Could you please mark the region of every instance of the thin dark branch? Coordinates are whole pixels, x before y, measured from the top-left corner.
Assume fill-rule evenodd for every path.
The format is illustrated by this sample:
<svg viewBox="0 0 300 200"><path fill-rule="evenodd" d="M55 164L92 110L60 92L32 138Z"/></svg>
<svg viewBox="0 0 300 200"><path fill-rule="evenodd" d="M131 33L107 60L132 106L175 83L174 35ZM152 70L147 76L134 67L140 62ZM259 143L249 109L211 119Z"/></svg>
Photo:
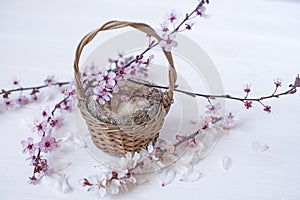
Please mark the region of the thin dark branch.
<svg viewBox="0 0 300 200"><path fill-rule="evenodd" d="M153 40L149 45L143 52L136 56L136 58L131 61L124 66L124 68L128 67L129 66L135 62L138 62L143 56L143 55L153 48L159 44L159 41L155 43ZM197 6L191 13L186 15L185 19L175 28L174 29L170 34L177 32L178 32L179 28L188 20L189 20L194 13L197 12L198 9L206 3L204 2L206 1L202 0L201 1Z"/></svg>
<svg viewBox="0 0 300 200"><path fill-rule="evenodd" d="M150 46L146 48L143 52L136 56L136 58L127 63L123 68L125 68L129 66L134 63L139 61L139 59L141 59L144 55L146 53L153 48L159 44L159 42L157 42L150 45Z"/></svg>
<svg viewBox="0 0 300 200"><path fill-rule="evenodd" d="M263 100L274 98L278 98L281 96L292 94L294 94L296 91L296 87L292 86L291 88L284 92L278 94L274 94L266 96L255 98L245 98L235 97L227 94L225 95L216 95L197 93L189 92L175 88L174 91L178 92L194 97L199 96L197 97L202 97L208 99L223 98L240 101L244 102L245 100L250 101L255 101L259 102ZM145 85L145 86L158 88L163 89L169 89L169 87L157 85L155 84L150 84L141 82L131 79L128 80L130 81L139 84Z"/></svg>
<svg viewBox="0 0 300 200"><path fill-rule="evenodd" d="M0 95L4 94L5 93L9 93L9 94L13 92L21 91L32 90L38 90L44 88L49 87L49 85L40 85L42 86L30 87L22 87L14 89L8 90L3 90L2 88L2 92L1 90ZM57 86L61 87L61 86L69 84L71 82L58 82L51 85L52 86Z"/></svg>
<svg viewBox="0 0 300 200"><path fill-rule="evenodd" d="M198 5L190 14L186 14L186 16L184 20L171 32L173 33L178 32L180 28L184 23L190 19L195 12L197 12L198 9L206 3L204 2L206 1L202 0Z"/></svg>
<svg viewBox="0 0 300 200"><path fill-rule="evenodd" d="M56 106L66 101L71 97L69 96L67 96L63 98L60 102L55 105L51 113L51 117L50 115L49 118L47 119L47 123L48 122L52 119L54 118L54 114L58 107ZM34 163L36 169L36 166L40 163L41 159L41 150L39 147ZM35 170L35 168L33 172L33 177L34 177L36 173ZM46 135L46 131L45 133L44 131L42 136L44 137ZM66 83L70 83L68 82L64 82L64 84Z"/></svg>
<svg viewBox="0 0 300 200"><path fill-rule="evenodd" d="M204 127L187 136L182 140L177 142L174 144L173 145L175 148L182 144L183 143L190 140L191 139L197 136L201 131L202 130L204 130L208 127ZM168 149L165 149L161 150L159 153L158 152L156 156L159 157L164 154L167 150ZM220 121L221 119L222 121L222 117L218 118L217 118L211 122L214 124Z"/></svg>
<svg viewBox="0 0 300 200"><path fill-rule="evenodd" d="M67 96L63 99L58 103L57 103L51 113L51 114L54 118L54 114L58 107L56 106L59 105L64 102L70 98L70 96Z"/></svg>

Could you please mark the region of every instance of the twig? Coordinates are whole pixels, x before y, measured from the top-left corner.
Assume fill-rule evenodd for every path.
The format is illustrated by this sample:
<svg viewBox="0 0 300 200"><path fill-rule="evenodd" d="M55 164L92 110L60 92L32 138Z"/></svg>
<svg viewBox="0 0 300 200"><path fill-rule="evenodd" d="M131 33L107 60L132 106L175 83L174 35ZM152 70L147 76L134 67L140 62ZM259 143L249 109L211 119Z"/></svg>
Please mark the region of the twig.
<svg viewBox="0 0 300 200"><path fill-rule="evenodd" d="M0 95L8 95L14 92L21 91L31 90L35 92L38 92L38 90L44 88L49 87L49 85L45 85L47 84L39 86L33 87L20 87L15 89L7 90L2 89L0 93ZM61 87L61 86L69 84L71 82L58 82L51 85L52 86L57 86Z"/></svg>
<svg viewBox="0 0 300 200"><path fill-rule="evenodd" d="M186 14L186 16L184 20L171 32L173 33L178 32L180 27L188 20L189 20L194 13L198 11L197 10L205 4L205 2L206 1L202 0L201 1L198 5L190 14Z"/></svg>
<svg viewBox="0 0 300 200"><path fill-rule="evenodd" d="M36 156L34 160L34 167L33 174L32 178L35 177L35 174L40 172L37 171L39 170L38 167L40 166L38 166L41 162L42 161L41 156L41 149L38 149L37 155ZM59 105L63 103L69 99L70 97L71 96L67 96L63 98L60 102L56 104L51 112L51 116L48 117L47 122L48 122L54 118L54 114L57 109L58 109L58 106L56 105ZM46 134L45 130L42 135L43 138Z"/></svg>
<svg viewBox="0 0 300 200"><path fill-rule="evenodd" d="M201 131L201 130L205 130L207 127L205 126L195 132L185 137L184 138L184 139L177 142L173 145L175 148L176 150L176 146L177 147L183 143L190 140L191 139L197 136ZM166 149L161 150L160 152L158 152L156 156L159 158L162 155L168 150ZM218 118L217 118L212 121L213 124L215 124L221 120L222 120L222 117Z"/></svg>
<svg viewBox="0 0 300 200"><path fill-rule="evenodd" d="M213 95L209 94L195 93L182 90L178 89L175 88L174 91L179 92L193 97L197 97L196 96L205 98L208 100L218 98L223 98L240 101L244 102L245 100L249 101L253 101L260 102L263 100L274 98L278 98L281 96L287 95L294 94L297 90L295 86L291 85L291 88L284 92L278 94L274 94L274 93L270 95L256 98L242 98L229 95L228 94L224 95ZM158 88L163 89L169 89L169 87L157 85L155 84L150 84L137 81L132 79L127 79L130 81L134 83L141 84L145 86Z"/></svg>
<svg viewBox="0 0 300 200"><path fill-rule="evenodd" d="M149 45L143 52L136 56L136 58L131 61L124 66L124 68L125 68L129 66L135 62L138 62L142 57L143 59L144 54L146 53L153 48L158 45L160 41L156 42L152 41L153 42L149 42ZM202 6L207 2L208 4L208 1L202 0L201 1L197 6L190 14L186 14L186 16L184 20L175 28L174 29L169 35L174 34L172 33L178 32L179 28L188 20L189 20L192 15ZM150 41L150 36L149 39Z"/></svg>

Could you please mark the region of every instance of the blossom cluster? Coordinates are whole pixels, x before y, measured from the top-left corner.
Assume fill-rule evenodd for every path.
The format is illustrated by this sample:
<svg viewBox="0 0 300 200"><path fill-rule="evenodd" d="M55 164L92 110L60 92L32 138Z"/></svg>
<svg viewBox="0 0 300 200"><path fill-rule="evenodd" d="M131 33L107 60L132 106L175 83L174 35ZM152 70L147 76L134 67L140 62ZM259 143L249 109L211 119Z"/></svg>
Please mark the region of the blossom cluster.
<svg viewBox="0 0 300 200"><path fill-rule="evenodd" d="M289 95L293 94L297 92L297 88L300 87L300 81L299 74L298 74L293 83L289 85L289 89L283 92L278 92L278 90L282 85L282 80L277 78L273 81L275 88L273 92L271 95L263 96L255 98L250 98L249 95L250 94L252 90L251 88L251 84L245 84L243 90L244 94L246 95L242 98L243 97L237 97L229 95L208 95L197 93L190 93L175 89L175 91L181 92L194 96L198 96L203 97L207 99L209 103L210 104L206 105L207 110L204 112L207 114L217 114L221 107L219 103L213 104L211 100L214 99L218 98L222 98L234 100L239 101L243 103L246 109L248 109L252 108L253 101L258 103L263 107L263 111L268 112L266 113L271 113L271 106L263 103L264 100L274 98L279 98L280 96Z"/></svg>
<svg viewBox="0 0 300 200"><path fill-rule="evenodd" d="M123 166L125 168L121 171L111 170L107 169L96 175L90 176L88 179L86 178L81 179L80 182L82 187L88 187L88 191L90 191L99 195L102 197L109 194L117 194L121 191L124 192L128 191L128 185L131 184L135 184L137 180L136 179L132 171L137 165L138 162L137 162L140 157L139 153L135 153L132 157L132 153L128 153L125 155L126 156L121 158L119 164Z"/></svg>
<svg viewBox="0 0 300 200"><path fill-rule="evenodd" d="M15 77L11 80L10 84L13 88L9 90L2 89L0 93L1 96L2 94L3 102L3 103L0 102L2 108L6 110L13 110L19 108L32 102L34 102L38 100L38 94L42 88L44 88L52 86L61 86L69 83L67 82L57 82L54 75L49 75L51 76L47 76L45 80L43 85L34 87L22 87L21 80L16 77ZM25 91L30 91L30 93L26 94L25 95ZM15 95L12 93L17 93L19 94Z"/></svg>
<svg viewBox="0 0 300 200"><path fill-rule="evenodd" d="M146 159L150 159L150 155L153 151L153 147L151 143L148 147L148 150L146 149L141 150L139 153L135 152L134 154L127 152L124 157L120 158L119 162L116 163L116 166L120 169L118 170L107 168L96 175L90 176L91 177L80 179L80 183L82 187L87 187L89 191L97 194L102 197L106 195L114 195L120 192L124 192L128 191L129 184L137 184L137 179L134 172L138 169L143 166ZM159 159L154 159L157 160ZM151 165L146 165L149 166Z"/></svg>
<svg viewBox="0 0 300 200"><path fill-rule="evenodd" d="M192 150L195 153L201 149L201 145L198 145L203 141L199 141L196 137L197 135L206 134L213 134L213 130L218 126L222 128L227 129L234 125L234 116L230 113L223 121L223 122L217 125L216 122L220 121L220 119L216 117L210 116L205 117L201 123L202 125L201 129L190 135L185 136L177 134L175 137L178 142L171 144L160 138L158 140L154 145L151 142L146 148L134 153L128 152L116 162L112 168L107 167L97 174L80 180L81 187L87 187L87 190L101 196L118 194L120 192L127 192L129 184L136 184L140 182L138 174L145 172L162 169L177 161L183 155L177 149L180 145ZM186 181L190 180L194 181L202 176L199 173L191 179L191 175L196 171L189 170L190 166L189 163L182 163L181 170L185 172L180 179L182 181L186 180ZM163 187L172 182L174 177L167 176L162 178L163 180L162 185Z"/></svg>
<svg viewBox="0 0 300 200"><path fill-rule="evenodd" d="M248 109L252 108L252 104L253 100L249 99L249 95L251 91L251 84L245 84L243 90L245 94L245 96L243 100L245 108ZM278 78L274 80L275 89L272 95L273 96L275 96L278 89L278 88L282 86L282 80ZM257 101L263 106L263 110L266 112L271 113L271 107L270 105L266 105L261 101L264 99L255 100L253 101Z"/></svg>
<svg viewBox="0 0 300 200"><path fill-rule="evenodd" d="M204 4L207 3L207 4L210 2L202 0L197 6L195 10L188 14L189 13L186 14L184 19L182 20L178 20L180 19L180 15L174 10L172 10L166 15L165 19L166 20L161 23L160 24L162 32L163 32L161 41L159 43L162 48L167 52L171 52L172 48L173 47L177 47L179 43L175 40L176 38L176 34L183 31L187 30L191 30L195 23L192 19L198 16L203 17L207 17L206 13L205 15L206 8ZM185 26L182 28L180 27Z"/></svg>
<svg viewBox="0 0 300 200"><path fill-rule="evenodd" d="M146 76L145 69L151 64L154 57L152 54L148 58L144 59L142 55L134 59L132 58L125 58L124 55L119 53L118 59L109 59L110 65L108 69L101 71L93 65L90 67L86 66L84 71L81 75L81 80L87 94L88 93L92 92L92 96L94 100L95 100L102 105L109 101L113 97L113 93L117 93L119 90L119 88L125 85L125 81L131 77L137 77Z"/></svg>
<svg viewBox="0 0 300 200"><path fill-rule="evenodd" d="M68 111L72 110L72 97L75 93L75 89L74 82L70 82L69 88L61 90L65 97L61 101L54 106L53 110L50 110L50 106L46 106L41 112L40 116L41 120L34 120L33 126L31 130L39 139L36 143L32 137L28 137L27 140L22 140L21 143L23 147L22 153L29 155L27 159L34 168L33 175L29 179L29 183L33 184L37 184L40 179L44 176L52 172L47 159L43 155L54 151L60 147L60 141L55 138L52 134L52 130L55 130L61 128L63 124L63 119L62 114L64 111Z"/></svg>

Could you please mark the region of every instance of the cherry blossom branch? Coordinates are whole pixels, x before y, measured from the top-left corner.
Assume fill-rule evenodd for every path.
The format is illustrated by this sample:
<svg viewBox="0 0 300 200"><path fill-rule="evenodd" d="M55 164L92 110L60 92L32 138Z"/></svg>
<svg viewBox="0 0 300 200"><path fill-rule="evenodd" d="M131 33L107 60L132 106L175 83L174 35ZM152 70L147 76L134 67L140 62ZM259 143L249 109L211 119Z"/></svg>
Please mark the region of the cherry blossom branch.
<svg viewBox="0 0 300 200"><path fill-rule="evenodd" d="M32 177L30 178L32 182L37 180L35 175L37 174L35 173L40 173L40 171L47 167L48 169L47 161L46 159L42 159L41 155L42 149L43 148L38 148L38 151L32 164L33 164L34 168ZM51 115L48 117L47 122L48 123L52 120L54 120L54 116L55 112L59 106L57 106L67 101L70 97L71 96L66 96L68 97L63 98L59 103L55 105L54 109L51 111ZM42 138L45 137L46 133L46 130L43 130L42 137ZM45 146L47 146L51 145L49 141L48 140L45 144ZM40 163L44 163L43 165L45 166L41 167L40 164ZM58 142L53 138L54 139L53 142L56 143ZM51 131L52 130L49 130L49 135ZM56 144L55 146L57 146ZM47 144L48 143L50 144Z"/></svg>
<svg viewBox="0 0 300 200"><path fill-rule="evenodd" d="M20 81L16 78L12 81L13 89L4 89L0 90L0 97L1 95L4 101L5 109L11 110L14 109L19 108L31 102L37 101L38 99L37 93L39 93L41 89L49 87L56 86L61 87L65 85L69 85L71 83L70 81L60 82L56 81L54 75L50 75L52 76L46 76L48 77L44 80L44 84L38 85L40 86L25 87L21 86ZM31 91L28 96L28 93L27 95L23 93L25 91ZM19 95L13 95L13 93L17 93L15 92L19 92ZM13 96L13 98L10 97Z"/></svg>
<svg viewBox="0 0 300 200"><path fill-rule="evenodd" d="M274 98L278 98L281 96L289 95L294 94L297 92L297 87L300 87L300 80L299 75L298 75L295 80L294 84L289 85L290 89L286 90L285 92L277 93L276 93L278 89L281 85L281 81L280 84L278 81L274 81L275 87L275 88L274 92L270 95L260 97L256 98L249 98L248 95L251 91L248 85L246 86L248 87L243 90L246 92L246 96L244 98L232 96L227 94L225 95L215 95L209 94L195 93L182 90L175 88L174 91L178 92L194 97L202 97L207 99L212 106L211 100L210 102L211 99L222 98L233 100L240 101L244 103L246 108L248 109L252 106L252 102L257 102L261 104L264 108L265 111L270 112L270 106L267 106L262 103L263 100ZM169 87L159 85L140 82L132 79L129 79L129 81L149 87L153 87L163 89L169 89Z"/></svg>
<svg viewBox="0 0 300 200"><path fill-rule="evenodd" d="M186 16L184 20L171 32L173 33L178 32L181 26L185 24L184 23L188 21L196 12L198 16L199 15L200 15L204 14L202 12L203 5L206 3L209 4L209 1L207 0L201 0L197 7L191 12L189 13L191 14L186 14Z"/></svg>
<svg viewBox="0 0 300 200"><path fill-rule="evenodd" d="M71 110L72 106L72 98L75 93L75 86L73 82L69 82L70 84L70 88L64 90L63 92L65 96L62 100L57 103L51 111L47 106L42 112L43 121L35 120L32 130L33 133L37 133L41 137L39 142L35 143L32 137L27 138L27 140L20 141L23 147L23 153L28 153L30 156L31 164L33 167L33 173L31 177L29 177L29 183L33 184L37 184L40 179L44 176L52 172L51 168L49 167L47 159L43 157L42 153L48 153L53 151L59 148L59 142L51 134L52 130L56 129L61 127L62 125L63 118L56 114L56 111Z"/></svg>
<svg viewBox="0 0 300 200"><path fill-rule="evenodd" d="M201 133L201 130L206 130L204 129L208 128L208 125L204 125L202 128L187 136L184 136L180 137L180 139L177 137L177 138L179 141L172 145L173 148L174 146L174 150L175 149L182 144L189 141L190 140L194 140L197 135ZM162 155L168 151L168 149L162 149L164 150L160 150L156 155L158 158L162 156ZM212 124L215 124L223 119L222 117L218 118L212 118L211 121Z"/></svg>
<svg viewBox="0 0 300 200"><path fill-rule="evenodd" d="M143 58L144 54L145 54L160 43L157 42L156 44L153 40L149 45L143 52L136 56L136 58L126 64L123 68L125 68L131 66L132 64L137 62Z"/></svg>
<svg viewBox="0 0 300 200"><path fill-rule="evenodd" d="M87 178L83 178L79 181L82 187L87 187L87 191L95 192L102 197L108 194L114 195L122 191L124 192L128 190L128 184L135 184L137 181L138 175L143 169L147 170L148 169L160 169L169 164L176 161L179 158L175 148L184 143L188 141L188 148L197 148L195 137L201 133L201 129L188 136L185 136L176 143L170 146L164 140L160 145L158 141L154 146L151 144L146 148L134 153L128 152L122 157L118 160L117 166L121 169L109 168L105 169L107 170L102 170L99 174L91 176ZM220 121L223 118L210 118L209 122L201 128L203 130L209 127L208 123L214 124ZM173 180L169 180L168 183L163 182L162 184L163 188L167 183L168 184ZM189 139L193 141L193 143L189 143ZM186 168L187 163L182 165ZM151 167L146 169L143 167ZM189 175L188 171L185 175ZM175 139L178 139L177 135Z"/></svg>
<svg viewBox="0 0 300 200"><path fill-rule="evenodd" d="M14 89L7 90L3 89L1 90L0 95L3 95L3 98L8 98L9 95L14 92L20 92L28 90L32 90L31 94L35 94L35 93L39 92L40 89L45 88L51 86L58 86L60 87L64 85L70 84L70 82L56 82L58 83L54 83L50 85L49 84L39 85L41 86L25 87L21 87Z"/></svg>
<svg viewBox="0 0 300 200"><path fill-rule="evenodd" d="M104 72L99 71L97 72L93 69L91 69L89 74L87 71L81 74L81 80L84 87L89 86L89 83L93 83L94 88L92 89L91 93L93 97L99 104L103 105L113 97L113 93L117 93L122 85L124 85L124 80L128 79L132 75L136 75L137 68L142 66L147 67L154 56L152 54L146 61L142 59L147 52L148 52L153 48L159 45L163 50L167 52L171 52L172 47L175 47L179 44L175 41L176 33L184 23L186 26L185 30L191 30L192 25L186 23L195 13L201 17L204 16L205 7L204 6L205 3L210 3L206 0L201 0L196 7L190 14L186 14L186 16L175 29L175 24L177 20L177 16L171 12L167 20L161 25L163 29L162 30L163 33L161 38L157 41L153 40L147 35L149 38L149 42L148 46L144 51L137 55L132 59L129 60L124 58L122 54L119 53L119 58L115 59L108 58L109 63L115 65L115 68L111 68L103 71ZM168 28L170 24L174 26L174 30L169 32L169 28Z"/></svg>
<svg viewBox="0 0 300 200"><path fill-rule="evenodd" d="M167 39L168 40L167 43L172 43L172 39L170 40L169 40L171 36L172 35L177 32L178 32L181 26L187 21L196 13L201 16L204 14L205 9L202 8L204 8L204 4L207 3L208 5L209 1L207 0L201 0L200 2L194 10L188 14L186 14L186 16L181 22L172 32L168 34ZM153 48L160 44L166 51L170 51L172 49L166 48L165 49L166 45L161 45L161 41L156 42L151 40L149 36L149 44L147 48L141 53L134 58L136 59L134 59L129 62L124 66L122 67L125 68L130 66L134 63L137 62L143 58L144 54L145 54ZM175 16L172 16L171 18L170 16L168 20L170 20L172 24L174 20L178 18ZM186 29L190 30L191 27L187 27ZM167 38L165 38L163 37L162 41ZM162 30L164 31L162 32L168 32L166 31ZM174 17L174 19L172 18L173 17ZM116 64L117 66L117 61Z"/></svg>

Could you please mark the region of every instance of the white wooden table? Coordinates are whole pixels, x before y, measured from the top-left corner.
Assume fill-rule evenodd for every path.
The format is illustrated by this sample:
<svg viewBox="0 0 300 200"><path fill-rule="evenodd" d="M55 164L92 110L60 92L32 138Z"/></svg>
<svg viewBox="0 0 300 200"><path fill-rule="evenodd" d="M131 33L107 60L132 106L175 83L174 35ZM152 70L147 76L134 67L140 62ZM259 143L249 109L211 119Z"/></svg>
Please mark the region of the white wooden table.
<svg viewBox="0 0 300 200"><path fill-rule="evenodd" d="M241 103L228 101L226 109L236 114L239 120L236 128L223 136L212 153L196 167L206 176L196 183L175 182L163 189L155 179L126 194L118 196L118 199L198 199L277 200L281 199L290 200L300 199L300 136L299 131L300 95L291 96L269 101L272 106L272 114L265 114L257 104L252 110L246 111ZM197 2L190 0L186 1L172 0L160 1L156 0L150 1L92 0L87 2L82 0L64 1L45 1L31 0L25 1L5 0L0 2L0 89L7 87L7 82L15 75L22 79L25 84L36 84L41 82L46 75L55 74L62 80L70 79L72 75L72 65L75 47L83 35L109 20L114 19L145 22L157 27L168 10L173 9L183 12L190 11ZM193 31L186 35L203 47L214 62L222 78L226 93L242 95L243 84L251 81L254 95L265 94L273 90L273 79L282 78L284 87L288 85L300 71L300 1L278 0L227 1L212 0L206 12L211 16L206 20L199 20ZM31 169L24 160L25 156L21 152L20 141L30 136L30 132L23 126L27 118L35 114L37 109L44 104L40 103L27 106L20 110L0 113L0 131L1 135L0 146L0 199L97 199L94 195L86 192L77 184L80 178L96 172L92 165L92 159L84 149L69 147L65 154L59 155L61 160L73 164L62 172L68 176L72 191L66 194L57 192L44 185L33 186L27 185L27 178L31 173ZM264 152L253 151L250 144L257 141L267 145L271 148ZM227 171L222 168L220 160L224 155L232 158L233 166Z"/></svg>

